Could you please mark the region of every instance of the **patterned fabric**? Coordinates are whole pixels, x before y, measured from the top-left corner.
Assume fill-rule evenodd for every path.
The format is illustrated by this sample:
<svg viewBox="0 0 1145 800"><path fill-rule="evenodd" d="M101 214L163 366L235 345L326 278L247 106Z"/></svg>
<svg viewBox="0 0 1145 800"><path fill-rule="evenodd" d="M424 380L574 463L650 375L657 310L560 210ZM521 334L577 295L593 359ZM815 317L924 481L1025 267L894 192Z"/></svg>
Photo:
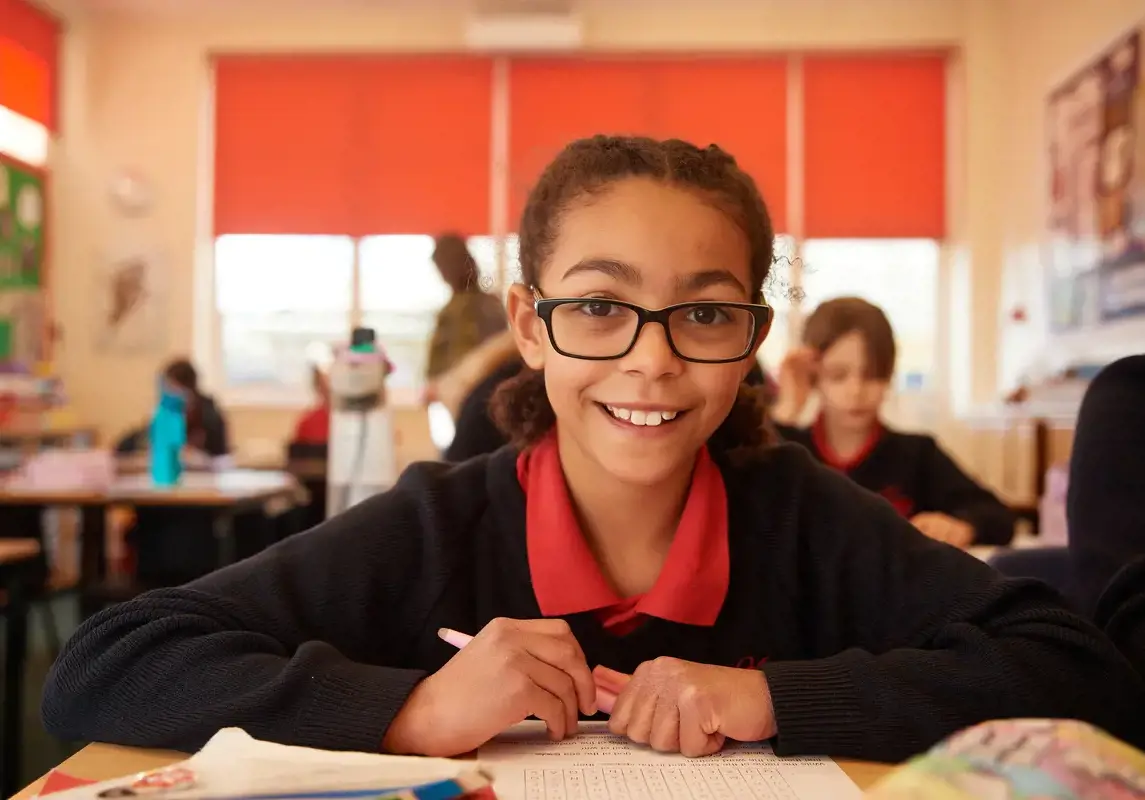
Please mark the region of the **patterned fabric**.
<svg viewBox="0 0 1145 800"><path fill-rule="evenodd" d="M1087 724L1068 720L1003 720L981 724L954 735L925 754L890 774L865 795L872 800L970 800L980 798L991 800L1139 800L1145 797L1145 754Z"/></svg>

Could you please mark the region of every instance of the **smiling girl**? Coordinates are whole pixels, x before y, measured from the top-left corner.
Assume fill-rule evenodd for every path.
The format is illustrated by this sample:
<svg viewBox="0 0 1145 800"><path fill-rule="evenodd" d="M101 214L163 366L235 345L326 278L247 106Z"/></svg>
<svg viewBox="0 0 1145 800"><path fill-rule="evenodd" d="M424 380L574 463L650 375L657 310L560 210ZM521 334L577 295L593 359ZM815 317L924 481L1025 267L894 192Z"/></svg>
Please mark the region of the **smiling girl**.
<svg viewBox="0 0 1145 800"><path fill-rule="evenodd" d="M44 723L57 736L156 747L196 748L222 726L241 726L258 738L314 747L442 755L464 754L529 715L543 720L554 739L574 734L578 716L598 711L597 685L619 694L609 719L613 731L660 750L699 755L715 752L727 740L774 740L775 750L894 761L918 753L959 728L998 716L1082 717L1118 733L1141 706L1139 679L1100 632L1063 609L1054 593L1037 583L1008 581L982 562L923 536L885 504L792 445L769 445L759 404L742 383L773 316L759 295L772 263L773 227L754 183L723 150L680 142L600 136L570 144L543 173L531 194L519 228L523 281L509 292L508 315L527 370L498 391L494 411L513 444L458 465L431 463L410 466L395 488L267 551L181 588L156 591L105 611L84 623L55 666L44 691ZM476 635L460 652L438 638L442 627Z"/></svg>

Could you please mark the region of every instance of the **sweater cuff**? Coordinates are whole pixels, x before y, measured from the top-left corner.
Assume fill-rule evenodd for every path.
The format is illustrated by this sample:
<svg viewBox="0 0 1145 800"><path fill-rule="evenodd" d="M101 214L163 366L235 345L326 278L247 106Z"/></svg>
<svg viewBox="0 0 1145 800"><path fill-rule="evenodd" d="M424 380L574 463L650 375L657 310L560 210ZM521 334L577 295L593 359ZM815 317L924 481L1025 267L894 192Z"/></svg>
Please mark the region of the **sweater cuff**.
<svg viewBox="0 0 1145 800"><path fill-rule="evenodd" d="M297 744L318 749L345 750L379 753L387 730L417 684L428 676L425 671L388 668L345 661L332 666L314 678L309 701L305 705L297 724Z"/></svg>
<svg viewBox="0 0 1145 800"><path fill-rule="evenodd" d="M870 733L870 716L865 714L853 681L851 667L835 658L807 661L783 661L769 662L762 667L771 693L777 732L773 747L780 756L809 755L856 756L866 748Z"/></svg>

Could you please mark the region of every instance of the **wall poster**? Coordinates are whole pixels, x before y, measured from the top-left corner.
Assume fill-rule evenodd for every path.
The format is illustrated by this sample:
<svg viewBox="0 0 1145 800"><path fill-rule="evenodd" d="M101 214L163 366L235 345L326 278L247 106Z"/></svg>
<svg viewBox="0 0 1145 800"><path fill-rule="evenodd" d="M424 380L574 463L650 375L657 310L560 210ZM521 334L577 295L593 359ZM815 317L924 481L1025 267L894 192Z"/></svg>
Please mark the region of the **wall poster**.
<svg viewBox="0 0 1145 800"><path fill-rule="evenodd" d="M1050 183L1050 218L1046 255L1050 284L1051 326L1058 331L1101 324L1116 319L1145 314L1145 55L1142 51L1142 31L1137 30L1125 36L1051 93L1048 102Z"/></svg>

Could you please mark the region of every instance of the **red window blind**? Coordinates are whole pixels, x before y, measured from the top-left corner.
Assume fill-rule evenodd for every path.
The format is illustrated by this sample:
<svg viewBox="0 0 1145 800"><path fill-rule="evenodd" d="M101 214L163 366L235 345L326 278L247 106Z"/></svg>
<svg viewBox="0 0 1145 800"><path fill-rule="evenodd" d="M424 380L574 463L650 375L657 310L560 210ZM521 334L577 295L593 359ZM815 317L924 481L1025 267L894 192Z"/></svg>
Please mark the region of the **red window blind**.
<svg viewBox="0 0 1145 800"><path fill-rule="evenodd" d="M676 137L704 146L715 143L736 157L737 163L755 179L768 206L776 233L784 233L787 187L787 61L781 58L771 59L756 58L716 59L666 60L655 63L652 71L656 87L652 104L655 120L654 134L661 138Z"/></svg>
<svg viewBox="0 0 1145 800"><path fill-rule="evenodd" d="M54 132L57 128L57 78L61 25L56 18L25 0L0 0L0 105L43 124Z"/></svg>
<svg viewBox="0 0 1145 800"><path fill-rule="evenodd" d="M523 59L511 61L509 84L509 166L510 226L516 228L531 187L549 161L570 141L597 134L649 134L651 126L651 98L646 63L636 60Z"/></svg>
<svg viewBox="0 0 1145 800"><path fill-rule="evenodd" d="M492 59L465 57L380 58L369 63L363 104L366 117L358 143L360 171L360 230L373 234L413 234L455 231L468 235L487 234L490 230Z"/></svg>
<svg viewBox="0 0 1145 800"><path fill-rule="evenodd" d="M673 59L659 57L621 59L525 59L512 61L510 73L510 172L511 220L518 220L529 190L548 161L570 140L599 133L645 135L682 138L703 146L716 142L729 151L759 181L780 228L782 224L786 176L786 66L782 59L685 58Z"/></svg>
<svg viewBox="0 0 1145 800"><path fill-rule="evenodd" d="M943 238L946 231L945 139L946 57L941 55L810 56L804 60L804 119L805 235L810 238Z"/></svg>
<svg viewBox="0 0 1145 800"><path fill-rule="evenodd" d="M357 56L235 56L216 58L215 233L272 233L364 235L392 233L436 233L450 228L476 235L489 229L489 191L491 66L488 60L453 57L396 58Z"/></svg>
<svg viewBox="0 0 1145 800"><path fill-rule="evenodd" d="M351 234L355 232L353 131L352 126L357 101L355 61L343 58L258 56L254 57L218 57L215 67L215 235L234 233L279 234Z"/></svg>

